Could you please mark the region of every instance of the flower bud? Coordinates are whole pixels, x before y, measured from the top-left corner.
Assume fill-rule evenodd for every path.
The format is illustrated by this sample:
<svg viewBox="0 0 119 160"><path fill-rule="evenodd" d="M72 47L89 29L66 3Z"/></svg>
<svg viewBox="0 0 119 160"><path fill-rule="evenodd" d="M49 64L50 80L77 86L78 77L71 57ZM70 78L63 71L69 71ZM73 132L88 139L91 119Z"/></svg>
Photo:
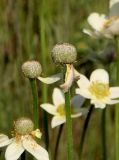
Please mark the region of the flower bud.
<svg viewBox="0 0 119 160"><path fill-rule="evenodd" d="M14 125L16 133L23 135L29 134L33 131L34 127L34 125L32 121L33 120L31 120L28 118L27 118L21 117L23 118L19 118L19 119L15 121L15 127Z"/></svg>
<svg viewBox="0 0 119 160"><path fill-rule="evenodd" d="M75 62L77 57L77 54L76 49L73 45L66 43L62 43L60 44L56 44L53 49L51 54L52 58L55 63L66 64L70 64Z"/></svg>
<svg viewBox="0 0 119 160"><path fill-rule="evenodd" d="M23 64L22 67L22 71L27 78L38 78L36 77L40 76L41 72L42 72L42 68L40 63L36 61L32 60L33 61L28 61Z"/></svg>

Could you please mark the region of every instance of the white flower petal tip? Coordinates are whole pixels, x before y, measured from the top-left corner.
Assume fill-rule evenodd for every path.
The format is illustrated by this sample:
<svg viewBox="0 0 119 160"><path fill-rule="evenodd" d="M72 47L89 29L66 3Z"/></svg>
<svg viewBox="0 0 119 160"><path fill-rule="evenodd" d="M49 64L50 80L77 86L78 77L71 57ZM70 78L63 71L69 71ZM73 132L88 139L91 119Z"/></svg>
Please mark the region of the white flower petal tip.
<svg viewBox="0 0 119 160"><path fill-rule="evenodd" d="M119 98L119 87L110 87L110 97L111 99L118 98Z"/></svg>
<svg viewBox="0 0 119 160"><path fill-rule="evenodd" d="M19 142L14 139L14 140L7 148L5 154L5 159L8 160L17 160L24 151L24 149L21 142Z"/></svg>
<svg viewBox="0 0 119 160"><path fill-rule="evenodd" d="M72 118L76 118L81 116L88 115L86 114L90 111L86 108L80 108L78 112L79 113L76 113L71 115Z"/></svg>
<svg viewBox="0 0 119 160"><path fill-rule="evenodd" d="M62 77L63 76L62 73L58 73L58 74L53 75L49 77L44 78L42 77L37 77L38 79L44 83L49 84L55 83L55 82L59 81Z"/></svg>
<svg viewBox="0 0 119 160"><path fill-rule="evenodd" d="M99 81L103 83L107 83L108 85L109 81L109 76L107 71L103 69L97 69L93 71L90 77L90 81Z"/></svg>
<svg viewBox="0 0 119 160"><path fill-rule="evenodd" d="M47 103L43 103L45 104L41 104L40 107L42 108L47 112L53 115L57 114L56 113L56 107L54 105Z"/></svg>
<svg viewBox="0 0 119 160"><path fill-rule="evenodd" d="M57 106L58 106L65 103L65 100L63 92L62 93L61 89L57 88L54 88L52 96L53 102L54 105Z"/></svg>
<svg viewBox="0 0 119 160"><path fill-rule="evenodd" d="M110 10L109 11L110 16L119 16L119 0L110 0L109 7Z"/></svg>
<svg viewBox="0 0 119 160"><path fill-rule="evenodd" d="M48 152L42 147L39 145L29 136L30 137L24 138L23 143L23 147L30 153L38 160L49 160Z"/></svg>
<svg viewBox="0 0 119 160"><path fill-rule="evenodd" d="M104 14L100 15L97 13L91 13L88 18L88 22L94 30L99 31L101 31L103 28L103 26L106 21L105 17L106 17Z"/></svg>
<svg viewBox="0 0 119 160"><path fill-rule="evenodd" d="M52 119L51 123L51 127L54 128L66 122L66 119L64 115L64 117L62 116L63 117L59 116L54 116Z"/></svg>
<svg viewBox="0 0 119 160"><path fill-rule="evenodd" d="M36 129L34 132L33 130L31 134L35 137L39 138L40 139L42 135L42 134L39 129Z"/></svg>
<svg viewBox="0 0 119 160"><path fill-rule="evenodd" d="M5 134L0 134L0 147L3 147L11 143L12 141L12 139L9 139L8 136L4 135Z"/></svg>

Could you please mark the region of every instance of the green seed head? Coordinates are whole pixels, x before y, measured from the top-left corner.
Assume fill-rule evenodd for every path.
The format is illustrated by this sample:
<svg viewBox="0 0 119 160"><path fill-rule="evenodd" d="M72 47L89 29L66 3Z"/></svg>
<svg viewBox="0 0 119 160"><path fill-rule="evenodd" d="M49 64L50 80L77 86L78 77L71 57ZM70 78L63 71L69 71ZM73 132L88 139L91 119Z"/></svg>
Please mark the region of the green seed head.
<svg viewBox="0 0 119 160"><path fill-rule="evenodd" d="M32 121L32 120L29 119L29 118L24 118L24 117L17 119L15 122L15 127L14 125L16 133L19 134L24 135L29 134L33 131L34 127L34 125Z"/></svg>
<svg viewBox="0 0 119 160"><path fill-rule="evenodd" d="M60 44L56 44L53 49L51 53L52 58L55 63L66 64L70 64L75 62L77 57L77 55L76 48L72 45L67 43L64 43Z"/></svg>
<svg viewBox="0 0 119 160"><path fill-rule="evenodd" d="M34 61L29 61L25 62L22 66L22 71L27 78L38 78L36 77L40 76L41 72L42 72L42 68L40 63L36 61L32 60Z"/></svg>

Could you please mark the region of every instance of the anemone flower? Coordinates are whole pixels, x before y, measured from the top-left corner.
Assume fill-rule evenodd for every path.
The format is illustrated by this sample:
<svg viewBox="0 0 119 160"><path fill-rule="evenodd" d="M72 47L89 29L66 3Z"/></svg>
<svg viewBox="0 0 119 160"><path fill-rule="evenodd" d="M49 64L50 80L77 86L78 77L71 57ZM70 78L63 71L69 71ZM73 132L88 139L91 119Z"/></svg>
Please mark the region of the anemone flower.
<svg viewBox="0 0 119 160"><path fill-rule="evenodd" d="M34 139L35 137L40 138L41 138L41 133L39 129L33 130L33 124L31 120L24 118L20 118L15 125L13 138L9 139L8 136L4 135L5 134L0 134L0 147L8 146L5 153L5 159L8 160L17 160L25 150L32 154L37 160L49 160L48 153L45 149L38 144L37 143Z"/></svg>
<svg viewBox="0 0 119 160"><path fill-rule="evenodd" d="M80 74L80 78L77 82L79 88L76 89L76 94L80 94L82 96L86 98L91 99L91 104L94 104L95 106L95 108L105 108L107 103L108 105L119 103L119 99L116 98L119 98L119 87L109 87L109 76L106 70L102 69L97 69L93 71L90 77L90 80L87 79L84 75Z"/></svg>
<svg viewBox="0 0 119 160"><path fill-rule="evenodd" d="M95 12L90 14L87 20L92 29L93 30L87 29L85 29L82 31L92 37L97 38L101 37L112 38L117 35L119 35L119 0L110 0L109 3L109 13L107 17L105 14L100 14Z"/></svg>
<svg viewBox="0 0 119 160"><path fill-rule="evenodd" d="M66 122L65 107L65 101L64 94L60 89L56 88L54 88L52 96L53 102L53 104L45 103L40 105L41 107L42 108L49 113L53 115L53 117L51 123L51 127L53 128L62 124ZM71 117L74 118L84 115L88 112L88 109L86 108L81 108L81 107L85 100L82 96L74 96L71 101L71 107L72 107L71 109L72 113Z"/></svg>

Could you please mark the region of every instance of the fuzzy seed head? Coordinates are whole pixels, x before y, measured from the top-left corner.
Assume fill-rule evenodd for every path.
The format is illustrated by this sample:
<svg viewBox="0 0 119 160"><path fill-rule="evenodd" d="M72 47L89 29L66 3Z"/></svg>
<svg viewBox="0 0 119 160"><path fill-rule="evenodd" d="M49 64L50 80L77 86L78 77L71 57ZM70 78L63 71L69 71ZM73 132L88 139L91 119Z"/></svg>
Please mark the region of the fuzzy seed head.
<svg viewBox="0 0 119 160"><path fill-rule="evenodd" d="M76 49L73 45L66 43L62 43L60 44L56 44L53 49L51 53L52 58L54 62L54 63L65 64L70 64L75 62L77 57L77 54Z"/></svg>
<svg viewBox="0 0 119 160"><path fill-rule="evenodd" d="M34 61L29 61L25 62L22 66L22 71L27 78L38 78L36 77L40 76L41 72L42 72L42 68L40 63L36 61L32 60Z"/></svg>
<svg viewBox="0 0 119 160"><path fill-rule="evenodd" d="M34 125L32 121L33 120L28 119L30 118L25 118L23 117L21 118L20 118L15 121L15 125L14 125L16 133L18 134L25 135L29 134L33 131L34 127Z"/></svg>

